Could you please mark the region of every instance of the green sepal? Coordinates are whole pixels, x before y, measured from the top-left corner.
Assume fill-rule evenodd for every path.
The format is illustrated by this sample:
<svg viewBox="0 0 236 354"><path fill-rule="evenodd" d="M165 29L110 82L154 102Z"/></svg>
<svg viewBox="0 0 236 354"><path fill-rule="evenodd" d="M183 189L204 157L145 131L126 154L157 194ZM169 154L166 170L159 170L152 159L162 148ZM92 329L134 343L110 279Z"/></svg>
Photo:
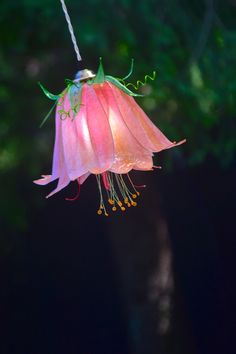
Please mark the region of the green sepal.
<svg viewBox="0 0 236 354"><path fill-rule="evenodd" d="M138 94L135 93L130 90L125 86L117 79L111 76L107 75L105 76L105 80L110 82L124 92L130 96L139 97L144 97L144 95Z"/></svg>
<svg viewBox="0 0 236 354"><path fill-rule="evenodd" d="M43 126L53 111L56 105L57 105L57 101L56 101L51 108L43 120L40 125L40 128Z"/></svg>
<svg viewBox="0 0 236 354"><path fill-rule="evenodd" d="M61 95L55 95L51 93L39 82L38 83L38 84L44 93L49 99L54 100L58 100L60 96Z"/></svg>
<svg viewBox="0 0 236 354"><path fill-rule="evenodd" d="M95 77L92 81L92 83L98 84L99 83L103 83L105 80L105 76L103 67L102 63L102 59L100 56L99 61L99 65L97 73Z"/></svg>
<svg viewBox="0 0 236 354"><path fill-rule="evenodd" d="M67 86L71 86L75 84L73 80L69 79L68 80L66 77L65 82Z"/></svg>

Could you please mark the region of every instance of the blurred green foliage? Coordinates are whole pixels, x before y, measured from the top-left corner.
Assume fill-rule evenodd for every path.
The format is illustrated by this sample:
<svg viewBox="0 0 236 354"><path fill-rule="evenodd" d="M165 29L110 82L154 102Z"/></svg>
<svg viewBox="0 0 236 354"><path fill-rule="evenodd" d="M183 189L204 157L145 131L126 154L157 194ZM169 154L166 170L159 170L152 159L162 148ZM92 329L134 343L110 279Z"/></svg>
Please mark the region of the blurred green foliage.
<svg viewBox="0 0 236 354"><path fill-rule="evenodd" d="M135 69L133 82L156 69L157 79L143 90L150 95L138 101L152 119L166 134L172 140L187 138L187 144L178 151L182 159L191 165L201 163L209 155L216 157L224 165L230 164L234 156L236 144L235 134L236 56L236 2L232 0L219 1L215 0L149 0L145 1L127 0L89 0L85 1L67 0L67 5L78 41L83 61L78 66L60 3L54 0L10 0L0 3L0 101L1 107L0 132L0 161L1 195L2 202L0 212L13 223L24 225L22 215L27 207L25 203L21 206L23 179L27 185L43 171L50 171L51 156L54 134L52 117L42 129L37 128L51 106L37 86L39 80L52 92L58 93L64 88L64 78L73 78L77 70L86 67L96 70L99 56L103 57L106 73L121 77L128 72L131 58L135 58Z"/></svg>

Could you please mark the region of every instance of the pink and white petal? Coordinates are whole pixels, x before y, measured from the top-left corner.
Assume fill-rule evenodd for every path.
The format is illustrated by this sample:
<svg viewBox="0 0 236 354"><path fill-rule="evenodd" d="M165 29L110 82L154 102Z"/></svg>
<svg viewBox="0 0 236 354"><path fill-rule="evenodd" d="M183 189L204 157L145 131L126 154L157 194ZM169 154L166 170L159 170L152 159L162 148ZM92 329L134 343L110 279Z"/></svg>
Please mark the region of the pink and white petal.
<svg viewBox="0 0 236 354"><path fill-rule="evenodd" d="M67 174L65 172L64 174L60 176L56 189L54 189L51 193L46 196L46 198L48 198L55 194L64 188L69 184L70 180Z"/></svg>
<svg viewBox="0 0 236 354"><path fill-rule="evenodd" d="M61 133L61 122L58 111L58 107L57 107L55 119L56 130L53 155L53 159L52 174L50 175L42 175L43 178L33 181L35 183L41 185L45 185L53 181L58 178L59 178L60 174L64 167L64 159L62 142Z"/></svg>
<svg viewBox="0 0 236 354"><path fill-rule="evenodd" d="M82 97L81 106L79 112L75 117L73 121L75 131L74 133L77 138L76 151L76 156L75 156L78 161L78 171L77 178L85 174L89 171L94 171L98 169L98 160L93 147L87 120L87 111L86 106L87 102L86 93L86 89L82 91ZM65 152L68 145L68 149L66 153L70 155L69 152L70 148L69 144L71 142L69 138L68 141L67 146L65 142ZM65 134L64 141L66 142L67 137ZM104 139L105 141L105 136Z"/></svg>
<svg viewBox="0 0 236 354"><path fill-rule="evenodd" d="M62 137L63 142L63 146L64 158L68 176L72 180L76 179L88 171L83 161L83 157L84 153L80 145L80 137L78 134L77 126L78 122L81 118L82 114L80 110L76 117L72 119L69 117L61 121ZM69 98L67 94L65 97L65 104L68 108L69 102Z"/></svg>
<svg viewBox="0 0 236 354"><path fill-rule="evenodd" d="M92 148L91 157L94 165L90 164L89 172L96 174L101 173L108 170L111 166L113 162L114 158L114 145L113 138L107 114L97 96L96 92L94 88L97 84L93 85L84 84L83 88L84 92L86 116L87 127ZM104 85L99 83L98 86Z"/></svg>
<svg viewBox="0 0 236 354"><path fill-rule="evenodd" d="M68 173L71 176L78 178L89 171L92 173L102 173L111 165L113 158L113 150L114 152L112 137L106 114L103 109L94 92L91 93L92 87L84 83L82 90L82 97L80 110L73 120L63 125L63 138L64 150ZM65 106L68 107L68 102L65 100Z"/></svg>
<svg viewBox="0 0 236 354"><path fill-rule="evenodd" d="M114 160L112 165L109 170L110 171L116 173L128 173L132 169L134 165L138 165L145 164L146 159L150 156L151 153L141 145L137 141L130 132L123 120L122 116L113 91L109 85L106 83L101 86L95 86L95 90L102 105L107 113L109 118L109 122L112 133L114 144L115 151L114 156Z"/></svg>
<svg viewBox="0 0 236 354"><path fill-rule="evenodd" d="M35 184L42 185L46 185L54 180L51 175L42 175L43 178L38 179L33 181Z"/></svg>
<svg viewBox="0 0 236 354"><path fill-rule="evenodd" d="M155 126L144 112L139 106L134 99L134 98L126 94L110 83L107 83L112 89L116 96L117 102L120 108L121 113L124 120L126 124L130 131L133 135L139 142L143 146L150 151L154 152L158 152L164 149L170 148L176 145L172 142Z"/></svg>
<svg viewBox="0 0 236 354"><path fill-rule="evenodd" d="M78 178L78 182L81 186L85 181L88 177L89 177L90 173L87 173L83 175Z"/></svg>
<svg viewBox="0 0 236 354"><path fill-rule="evenodd" d="M55 119L55 124L56 128L55 139L53 155L52 174L52 176L53 180L59 177L64 169L66 167L65 166L62 137L62 121L60 117L59 111L61 108L61 106L57 104Z"/></svg>
<svg viewBox="0 0 236 354"><path fill-rule="evenodd" d="M172 142L172 143L169 147L165 148L167 149L177 146L178 146L186 142L188 140L184 139L178 142L174 142L176 141Z"/></svg>
<svg viewBox="0 0 236 354"><path fill-rule="evenodd" d="M152 155L148 155L147 157L146 155L146 158L136 163L133 167L134 170L140 170L145 171L152 170L153 168L153 160Z"/></svg>

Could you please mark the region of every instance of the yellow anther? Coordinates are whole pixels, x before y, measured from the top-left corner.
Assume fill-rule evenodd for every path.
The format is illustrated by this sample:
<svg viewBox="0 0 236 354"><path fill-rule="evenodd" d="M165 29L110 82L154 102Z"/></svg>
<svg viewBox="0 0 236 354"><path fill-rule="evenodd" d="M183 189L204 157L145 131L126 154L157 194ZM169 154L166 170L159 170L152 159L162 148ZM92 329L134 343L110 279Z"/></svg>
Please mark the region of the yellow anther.
<svg viewBox="0 0 236 354"><path fill-rule="evenodd" d="M108 216L109 215L106 211L105 214L105 216Z"/></svg>
<svg viewBox="0 0 236 354"><path fill-rule="evenodd" d="M112 207L112 211L116 211L118 209L115 207L116 206Z"/></svg>
<svg viewBox="0 0 236 354"><path fill-rule="evenodd" d="M122 206L121 209L123 211L127 210L126 209L126 208Z"/></svg>
<svg viewBox="0 0 236 354"><path fill-rule="evenodd" d="M97 212L98 215L101 215L102 214L102 210L100 208Z"/></svg>
<svg viewBox="0 0 236 354"><path fill-rule="evenodd" d="M121 208L122 204L122 203L119 199L117 203Z"/></svg>
<svg viewBox="0 0 236 354"><path fill-rule="evenodd" d="M131 201L132 206L137 206L137 203L133 201Z"/></svg>
<svg viewBox="0 0 236 354"><path fill-rule="evenodd" d="M128 201L127 206L130 207L131 207L131 205Z"/></svg>
<svg viewBox="0 0 236 354"><path fill-rule="evenodd" d="M141 195L139 194L141 193L137 191L137 196Z"/></svg>
<svg viewBox="0 0 236 354"><path fill-rule="evenodd" d="M124 203L127 204L128 204L128 198L127 197L124 199Z"/></svg>
<svg viewBox="0 0 236 354"><path fill-rule="evenodd" d="M132 194L132 198L135 198L133 199L137 198L137 194Z"/></svg>
<svg viewBox="0 0 236 354"><path fill-rule="evenodd" d="M113 200L110 198L109 197L108 201L110 205L114 205L114 200Z"/></svg>

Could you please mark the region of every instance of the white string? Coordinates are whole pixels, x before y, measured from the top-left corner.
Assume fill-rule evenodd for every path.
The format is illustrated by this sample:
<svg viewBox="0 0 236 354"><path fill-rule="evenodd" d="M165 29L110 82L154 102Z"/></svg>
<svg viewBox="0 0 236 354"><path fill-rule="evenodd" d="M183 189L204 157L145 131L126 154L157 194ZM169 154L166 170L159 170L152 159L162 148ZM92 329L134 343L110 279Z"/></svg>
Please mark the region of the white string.
<svg viewBox="0 0 236 354"><path fill-rule="evenodd" d="M64 0L60 0L61 4L62 4L62 8L64 12L65 16L68 26L69 31L71 35L71 37L75 52L76 52L77 60L80 61L82 60L76 40L73 29L69 15L65 4Z"/></svg>

